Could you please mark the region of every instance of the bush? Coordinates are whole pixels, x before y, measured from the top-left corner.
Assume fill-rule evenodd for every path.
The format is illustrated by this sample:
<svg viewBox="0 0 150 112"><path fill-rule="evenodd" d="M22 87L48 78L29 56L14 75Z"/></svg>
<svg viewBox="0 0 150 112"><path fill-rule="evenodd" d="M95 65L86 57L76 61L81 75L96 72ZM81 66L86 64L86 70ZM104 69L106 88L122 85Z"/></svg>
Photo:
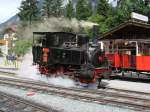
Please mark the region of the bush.
<svg viewBox="0 0 150 112"><path fill-rule="evenodd" d="M18 40L15 42L15 46L12 50L12 52L19 56L24 56L27 52L28 50L29 52L31 45L32 47L32 42L29 38L29 40Z"/></svg>

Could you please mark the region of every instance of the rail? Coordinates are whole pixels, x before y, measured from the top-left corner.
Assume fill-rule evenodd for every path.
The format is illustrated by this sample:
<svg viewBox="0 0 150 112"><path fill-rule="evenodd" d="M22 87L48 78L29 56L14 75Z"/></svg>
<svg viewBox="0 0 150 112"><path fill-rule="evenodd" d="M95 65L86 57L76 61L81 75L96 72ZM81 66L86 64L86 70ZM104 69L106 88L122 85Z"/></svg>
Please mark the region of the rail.
<svg viewBox="0 0 150 112"><path fill-rule="evenodd" d="M125 108L129 108L134 110L143 111L150 110L150 94L148 93L132 91L109 88L97 90L85 90L74 88L68 88L57 86L56 86L41 82L30 81L18 79L4 78L0 78L0 84L5 84L13 86L22 87L30 89L34 89L38 91L43 91L43 92L52 94L56 95L57 94L66 97L72 98L72 99L94 102L99 104L116 106L118 107Z"/></svg>

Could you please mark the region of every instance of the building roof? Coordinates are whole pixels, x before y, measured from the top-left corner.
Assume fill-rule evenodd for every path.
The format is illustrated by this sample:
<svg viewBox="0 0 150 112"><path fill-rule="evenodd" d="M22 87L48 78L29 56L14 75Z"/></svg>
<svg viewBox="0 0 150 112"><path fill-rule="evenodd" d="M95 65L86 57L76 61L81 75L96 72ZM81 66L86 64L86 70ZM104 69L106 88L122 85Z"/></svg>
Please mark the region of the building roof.
<svg viewBox="0 0 150 112"><path fill-rule="evenodd" d="M107 32L102 35L101 36L99 39L100 40L106 40L110 39L108 40L113 39L111 40L116 39L150 39L150 24L139 22L131 20L129 21L128 21L124 23L123 23Z"/></svg>
<svg viewBox="0 0 150 112"><path fill-rule="evenodd" d="M64 32L33 32L33 34L41 35L50 34L62 34L60 33L66 34L70 34L74 35L74 33Z"/></svg>

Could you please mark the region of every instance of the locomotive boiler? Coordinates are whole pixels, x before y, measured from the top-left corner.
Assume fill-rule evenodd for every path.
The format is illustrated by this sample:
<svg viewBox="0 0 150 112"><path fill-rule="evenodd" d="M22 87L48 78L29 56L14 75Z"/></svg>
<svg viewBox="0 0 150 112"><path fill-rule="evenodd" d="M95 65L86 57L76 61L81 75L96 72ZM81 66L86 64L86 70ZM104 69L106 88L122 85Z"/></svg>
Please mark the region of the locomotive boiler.
<svg viewBox="0 0 150 112"><path fill-rule="evenodd" d="M63 32L34 32L33 35L33 46L32 50L33 54L33 63L38 65L39 72L47 76L59 76L66 75L71 78L77 81L79 81L83 83L91 83L96 82L97 79L100 82L102 78L106 78L110 75L108 74L112 71L109 68L109 64L107 59L104 54L104 53L96 44L94 45L89 45L89 39L87 35L83 34L78 34Z"/></svg>

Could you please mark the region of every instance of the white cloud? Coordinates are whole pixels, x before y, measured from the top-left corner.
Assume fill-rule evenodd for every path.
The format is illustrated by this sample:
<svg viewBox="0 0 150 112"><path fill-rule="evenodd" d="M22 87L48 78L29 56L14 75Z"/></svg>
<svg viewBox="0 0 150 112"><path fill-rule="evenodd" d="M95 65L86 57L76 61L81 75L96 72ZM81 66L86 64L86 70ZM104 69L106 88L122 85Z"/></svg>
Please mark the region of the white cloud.
<svg viewBox="0 0 150 112"><path fill-rule="evenodd" d="M18 12L19 12L18 8L19 8L21 1L22 0L0 0L0 23L2 23L6 21L8 19L13 16Z"/></svg>

